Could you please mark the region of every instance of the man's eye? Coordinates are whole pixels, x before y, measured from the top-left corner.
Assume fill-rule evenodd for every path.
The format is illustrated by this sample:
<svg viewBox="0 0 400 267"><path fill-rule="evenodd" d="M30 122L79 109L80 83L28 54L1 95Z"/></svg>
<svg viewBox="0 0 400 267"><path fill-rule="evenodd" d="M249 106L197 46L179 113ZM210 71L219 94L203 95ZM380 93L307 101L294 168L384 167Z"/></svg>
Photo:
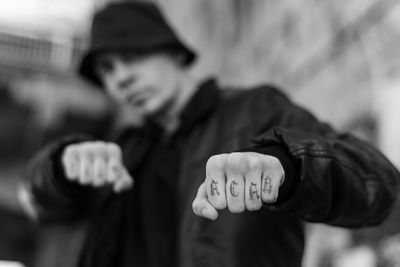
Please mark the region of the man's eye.
<svg viewBox="0 0 400 267"><path fill-rule="evenodd" d="M120 57L121 61L125 63L132 63L137 61L140 60L141 56L136 53L128 52L121 54Z"/></svg>
<svg viewBox="0 0 400 267"><path fill-rule="evenodd" d="M106 74L112 72L113 68L112 64L110 62L106 62L104 61L102 62L98 62L96 65L96 72L99 74Z"/></svg>

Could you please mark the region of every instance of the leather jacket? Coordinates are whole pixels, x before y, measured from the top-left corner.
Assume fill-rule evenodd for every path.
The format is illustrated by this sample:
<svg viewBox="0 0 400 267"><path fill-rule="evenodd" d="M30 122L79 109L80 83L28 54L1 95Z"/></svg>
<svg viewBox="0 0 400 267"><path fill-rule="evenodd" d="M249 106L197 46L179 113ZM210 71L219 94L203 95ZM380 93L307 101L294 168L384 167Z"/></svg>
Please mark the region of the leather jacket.
<svg viewBox="0 0 400 267"><path fill-rule="evenodd" d="M183 155L179 170L179 226L178 245L180 266L191 267L234 266L301 266L304 241L302 221L323 223L346 227L360 227L379 224L390 212L398 196L400 174L387 159L371 146L348 134L335 132L329 125L320 122L311 114L293 103L277 89L265 85L247 90L219 89L215 82L209 81L200 86L199 92L190 103L186 115L191 116L183 138ZM267 151L272 147L277 147L281 154L290 158L296 169L289 179L294 188L274 205L265 205L260 211L232 214L223 210L216 221L210 221L196 216L192 210L192 203L198 188L205 178L205 163L211 155L241 150L254 151ZM31 196L33 206L39 219L64 221L79 213L84 214L73 197L77 186L69 184L61 178L63 174L57 162L61 148L69 143L82 141L87 138L70 138L52 144L43 150L30 167L26 187ZM124 162L132 173L140 162L140 155L146 153L146 143L151 142L151 135L131 133L118 138L125 155L135 154Z"/></svg>

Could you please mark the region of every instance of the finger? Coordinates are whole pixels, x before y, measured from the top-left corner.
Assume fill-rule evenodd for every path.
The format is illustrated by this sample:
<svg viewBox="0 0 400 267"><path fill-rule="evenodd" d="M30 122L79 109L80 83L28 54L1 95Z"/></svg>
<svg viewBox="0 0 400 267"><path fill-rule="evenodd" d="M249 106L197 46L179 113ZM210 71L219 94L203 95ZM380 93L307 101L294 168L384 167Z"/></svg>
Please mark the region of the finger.
<svg viewBox="0 0 400 267"><path fill-rule="evenodd" d="M113 185L113 189L115 193L120 193L126 191L132 187L133 185L133 179L130 175L126 169L125 170L124 168L123 173L119 180L115 181Z"/></svg>
<svg viewBox="0 0 400 267"><path fill-rule="evenodd" d="M118 180L123 176L124 168L122 162L122 153L120 148L116 144L110 143L108 143L106 148L106 152L108 160L108 166L107 182L110 183L114 183Z"/></svg>
<svg viewBox="0 0 400 267"><path fill-rule="evenodd" d="M108 166L107 176L106 178L108 183L113 184L118 181L121 180L124 174L124 168L120 161L118 161L114 159L109 159L108 163L107 167Z"/></svg>
<svg viewBox="0 0 400 267"><path fill-rule="evenodd" d="M269 204L275 203L278 199L279 191L280 186L283 184L285 177L285 173L282 166L280 162L276 157L268 156L269 157L264 157L265 161L264 162L264 169L262 177L262 189L261 193L263 202Z"/></svg>
<svg viewBox="0 0 400 267"><path fill-rule="evenodd" d="M78 179L79 174L80 170L80 163L78 151L76 145L70 145L65 148L61 159L64 171L66 178L70 180L74 180Z"/></svg>
<svg viewBox="0 0 400 267"><path fill-rule="evenodd" d="M262 207L261 186L262 171L262 167L261 163L258 158L250 158L249 163L249 169L245 175L245 204L247 210L252 211L258 210Z"/></svg>
<svg viewBox="0 0 400 267"><path fill-rule="evenodd" d="M97 141L99 142L95 142L91 143L90 151L91 151L93 158L93 177L92 184L95 186L101 186L105 184L107 179L108 165L107 159L108 160L106 147L106 143L101 141Z"/></svg>
<svg viewBox="0 0 400 267"><path fill-rule="evenodd" d="M96 156L94 160L94 176L93 185L96 186L103 186L107 181L108 169L108 165L107 160L104 154L100 154Z"/></svg>
<svg viewBox="0 0 400 267"><path fill-rule="evenodd" d="M225 209L227 205L226 201L225 186L226 182L225 173L225 163L227 155L225 154L216 155L211 157L208 161L206 165L206 178L205 182L208 202L217 209Z"/></svg>
<svg viewBox="0 0 400 267"><path fill-rule="evenodd" d="M226 172L227 180L226 187L227 205L230 212L235 213L243 212L245 209L245 191L244 193L245 184L242 172L239 170L238 166L231 166L226 168Z"/></svg>
<svg viewBox="0 0 400 267"><path fill-rule="evenodd" d="M80 167L79 182L84 185L89 184L93 181L94 177L94 159L89 146L84 145L81 147L80 154Z"/></svg>
<svg viewBox="0 0 400 267"><path fill-rule="evenodd" d="M278 198L279 194L279 188L282 183L284 179L284 175L282 174L280 175L267 173L263 175L262 182L262 200L264 203L271 204L276 202Z"/></svg>
<svg viewBox="0 0 400 267"><path fill-rule="evenodd" d="M198 190L196 197L193 202L192 207L194 213L198 216L212 220L216 220L218 216L218 213L216 209L209 203L207 199L207 195L206 184L202 183Z"/></svg>

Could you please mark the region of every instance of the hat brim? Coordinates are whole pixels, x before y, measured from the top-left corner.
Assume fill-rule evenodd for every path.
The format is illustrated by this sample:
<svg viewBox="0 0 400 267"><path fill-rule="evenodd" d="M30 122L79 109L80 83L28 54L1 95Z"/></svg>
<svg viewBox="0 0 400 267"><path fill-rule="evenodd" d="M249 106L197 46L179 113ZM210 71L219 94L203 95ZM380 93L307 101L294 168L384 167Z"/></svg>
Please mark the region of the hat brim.
<svg viewBox="0 0 400 267"><path fill-rule="evenodd" d="M157 47L149 48L145 50L141 49L136 49L128 46L122 47L117 47L105 49L99 49L88 51L82 58L78 69L78 73L80 76L94 85L101 88L103 85L100 78L95 71L95 62L96 58L99 54L116 51L120 52L125 51L133 51L139 54L150 54L157 51L179 51L185 55L182 64L184 67L188 67L194 63L197 57L195 53L184 45L170 44L172 45L164 45L161 47Z"/></svg>

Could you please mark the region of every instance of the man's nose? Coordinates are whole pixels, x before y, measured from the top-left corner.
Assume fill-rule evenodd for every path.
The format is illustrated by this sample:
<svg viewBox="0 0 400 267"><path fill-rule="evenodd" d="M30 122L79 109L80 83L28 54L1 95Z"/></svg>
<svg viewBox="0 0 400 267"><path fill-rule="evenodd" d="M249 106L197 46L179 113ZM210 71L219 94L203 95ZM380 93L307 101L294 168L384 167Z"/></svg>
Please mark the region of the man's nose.
<svg viewBox="0 0 400 267"><path fill-rule="evenodd" d="M114 74L115 80L117 84L118 89L123 90L129 88L135 81L135 76L124 63L120 62L115 62L114 65Z"/></svg>

